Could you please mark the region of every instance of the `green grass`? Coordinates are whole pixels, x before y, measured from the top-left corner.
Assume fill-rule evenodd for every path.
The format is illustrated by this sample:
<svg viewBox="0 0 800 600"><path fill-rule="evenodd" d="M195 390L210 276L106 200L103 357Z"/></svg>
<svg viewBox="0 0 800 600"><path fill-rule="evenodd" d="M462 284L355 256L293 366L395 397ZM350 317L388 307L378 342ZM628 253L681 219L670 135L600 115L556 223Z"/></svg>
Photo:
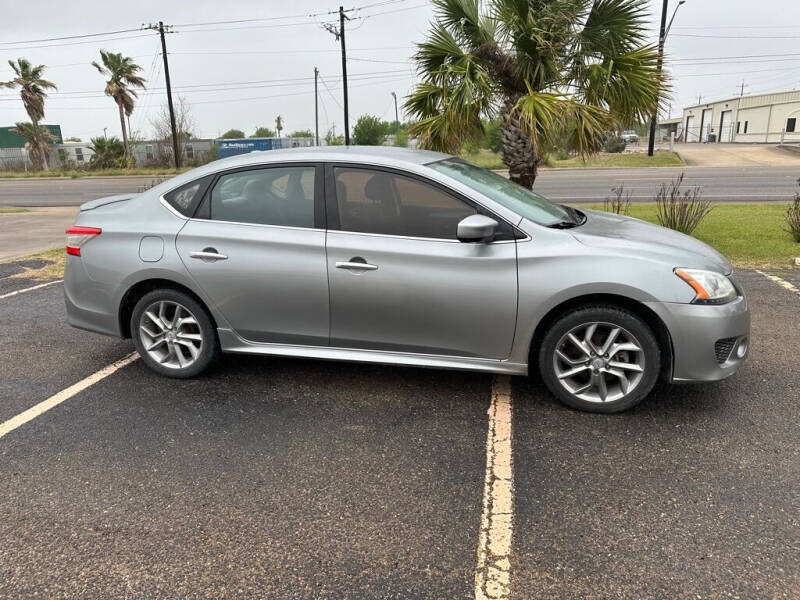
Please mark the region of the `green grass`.
<svg viewBox="0 0 800 600"><path fill-rule="evenodd" d="M800 256L800 243L793 242L786 230L785 216L787 204L746 203L735 204L715 204L711 212L692 235L715 248L739 267L757 268L776 267L790 267L794 257ZM629 215L657 224L655 204L632 204ZM602 211L602 205L591 207Z"/></svg>
<svg viewBox="0 0 800 600"><path fill-rule="evenodd" d="M585 161L579 157L574 157L564 160L552 160L547 164L554 168L608 167L660 167L683 166L684 162L676 153L660 150L655 152L653 157L649 157L645 152L622 154L599 154L588 157Z"/></svg>
<svg viewBox="0 0 800 600"><path fill-rule="evenodd" d="M7 213L17 213L28 212L28 210L23 208L14 207L6 206L0 206L0 214Z"/></svg>
<svg viewBox="0 0 800 600"><path fill-rule="evenodd" d="M163 175L175 175L188 171L192 167L180 168L182 169L166 168L144 168L122 169L88 170L64 170L20 172L12 171L0 171L0 178L36 178L59 177L76 178L106 176L129 176L142 175L146 176Z"/></svg>
<svg viewBox="0 0 800 600"><path fill-rule="evenodd" d="M660 167L681 166L685 164L676 153L658 150L653 157L648 157L646 153L614 154L597 154L584 160L579 157L573 157L563 160L558 160L551 156L546 162L546 167L557 168L581 168L604 167L608 168L617 167ZM487 149L482 149L477 152L469 153L462 153L462 158L484 168L498 170L506 169L499 154Z"/></svg>

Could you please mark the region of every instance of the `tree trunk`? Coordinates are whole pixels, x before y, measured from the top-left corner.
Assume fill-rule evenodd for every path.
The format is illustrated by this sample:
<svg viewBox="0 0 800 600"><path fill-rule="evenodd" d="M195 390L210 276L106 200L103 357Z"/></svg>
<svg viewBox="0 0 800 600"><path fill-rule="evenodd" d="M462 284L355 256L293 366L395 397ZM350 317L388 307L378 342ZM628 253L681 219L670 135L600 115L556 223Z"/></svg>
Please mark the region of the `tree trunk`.
<svg viewBox="0 0 800 600"><path fill-rule="evenodd" d="M47 150L44 142L41 138L40 134L38 121L32 119L33 129L34 131L35 153L37 150L41 160L41 166L44 171L50 171L47 156Z"/></svg>
<svg viewBox="0 0 800 600"><path fill-rule="evenodd" d="M125 122L124 112L122 104L118 103L119 112L121 128L123 140L124 152L125 159L127 164L129 156L128 137Z"/></svg>
<svg viewBox="0 0 800 600"><path fill-rule="evenodd" d="M509 170L509 176L511 180L528 189L532 189L535 180L540 159L528 135L521 129L518 117L509 115L512 107L516 104L516 99L510 99L505 102L501 114L501 126L502 158Z"/></svg>

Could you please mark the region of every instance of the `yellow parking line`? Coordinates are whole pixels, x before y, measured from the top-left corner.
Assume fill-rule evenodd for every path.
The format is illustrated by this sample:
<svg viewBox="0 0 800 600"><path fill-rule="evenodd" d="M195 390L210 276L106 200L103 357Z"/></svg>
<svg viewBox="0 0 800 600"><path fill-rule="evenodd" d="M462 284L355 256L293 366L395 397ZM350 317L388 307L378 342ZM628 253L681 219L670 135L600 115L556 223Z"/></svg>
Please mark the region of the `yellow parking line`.
<svg viewBox="0 0 800 600"><path fill-rule="evenodd" d="M132 353L85 378L10 419L0 424L0 438L46 412L122 368L138 359L138 354Z"/></svg>
<svg viewBox="0 0 800 600"><path fill-rule="evenodd" d="M64 280L55 280L57 281L52 281L15 291L0 295L0 299L4 299L10 297L27 292L32 291L52 285L58 283L60 283Z"/></svg>
<svg viewBox="0 0 800 600"><path fill-rule="evenodd" d="M487 438L485 484L475 579L475 600L506 600L510 593L510 559L513 528L513 476L512 453L512 408L510 380L508 376L496 376L493 381L491 402L489 410L489 425Z"/></svg>
<svg viewBox="0 0 800 600"><path fill-rule="evenodd" d="M756 272L768 279L780 285L786 289L800 296L800 289L799 289L791 283L777 276L773 275L757 270Z"/></svg>

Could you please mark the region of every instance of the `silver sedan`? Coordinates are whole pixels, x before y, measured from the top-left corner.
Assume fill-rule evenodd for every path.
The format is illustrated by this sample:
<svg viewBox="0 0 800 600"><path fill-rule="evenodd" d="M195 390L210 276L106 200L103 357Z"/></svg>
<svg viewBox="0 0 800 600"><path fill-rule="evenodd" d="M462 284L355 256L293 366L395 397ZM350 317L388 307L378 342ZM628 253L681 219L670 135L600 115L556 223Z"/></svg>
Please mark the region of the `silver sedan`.
<svg viewBox="0 0 800 600"><path fill-rule="evenodd" d="M160 375L191 378L203 372L221 352L275 355L458 369L524 375L534 365L553 394L572 408L611 413L629 408L647 396L659 379L676 382L720 380L735 373L747 355L750 320L745 298L732 277L730 263L712 248L690 237L631 218L557 205L495 174L445 154L376 147L348 147L259 152L218 161L178 176L141 194L108 197L83 204L75 226L68 230L65 290L68 320L74 327L132 339L146 364Z"/></svg>

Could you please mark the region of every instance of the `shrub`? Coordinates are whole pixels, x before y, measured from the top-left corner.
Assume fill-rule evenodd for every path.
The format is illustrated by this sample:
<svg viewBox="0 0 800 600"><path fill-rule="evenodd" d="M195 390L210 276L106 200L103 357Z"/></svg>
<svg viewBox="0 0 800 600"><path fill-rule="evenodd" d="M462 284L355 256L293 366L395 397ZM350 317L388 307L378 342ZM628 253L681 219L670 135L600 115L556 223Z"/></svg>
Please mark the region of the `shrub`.
<svg viewBox="0 0 800 600"><path fill-rule="evenodd" d="M613 196L607 196L604 201L604 211L611 212L618 214L628 215L630 210L631 198L632 192L628 190L624 190L624 185L621 185L611 188Z"/></svg>
<svg viewBox="0 0 800 600"><path fill-rule="evenodd" d="M362 115L357 121L353 129L353 144L358 145L367 145L374 146L381 145L385 139L387 134L385 122L381 121L378 117L370 115Z"/></svg>
<svg viewBox="0 0 800 600"><path fill-rule="evenodd" d="M397 130L397 133L395 134L394 145L398 147L407 147L409 139L408 133L406 129L401 128Z"/></svg>
<svg viewBox="0 0 800 600"><path fill-rule="evenodd" d="M607 153L620 153L624 151L626 147L626 143L620 136L614 135L610 135L605 138L603 145L603 151Z"/></svg>
<svg viewBox="0 0 800 600"><path fill-rule="evenodd" d="M701 199L702 192L700 186L695 186L683 192L680 190L684 177L684 172L679 177L668 184L662 183L655 197L655 201L657 209L657 218L660 225L690 235L694 230L713 208L710 200Z"/></svg>
<svg viewBox="0 0 800 600"><path fill-rule="evenodd" d="M788 207L786 213L786 220L788 227L787 231L795 242L800 243L800 192L796 192L793 202ZM798 179L798 185L800 185L800 179Z"/></svg>

